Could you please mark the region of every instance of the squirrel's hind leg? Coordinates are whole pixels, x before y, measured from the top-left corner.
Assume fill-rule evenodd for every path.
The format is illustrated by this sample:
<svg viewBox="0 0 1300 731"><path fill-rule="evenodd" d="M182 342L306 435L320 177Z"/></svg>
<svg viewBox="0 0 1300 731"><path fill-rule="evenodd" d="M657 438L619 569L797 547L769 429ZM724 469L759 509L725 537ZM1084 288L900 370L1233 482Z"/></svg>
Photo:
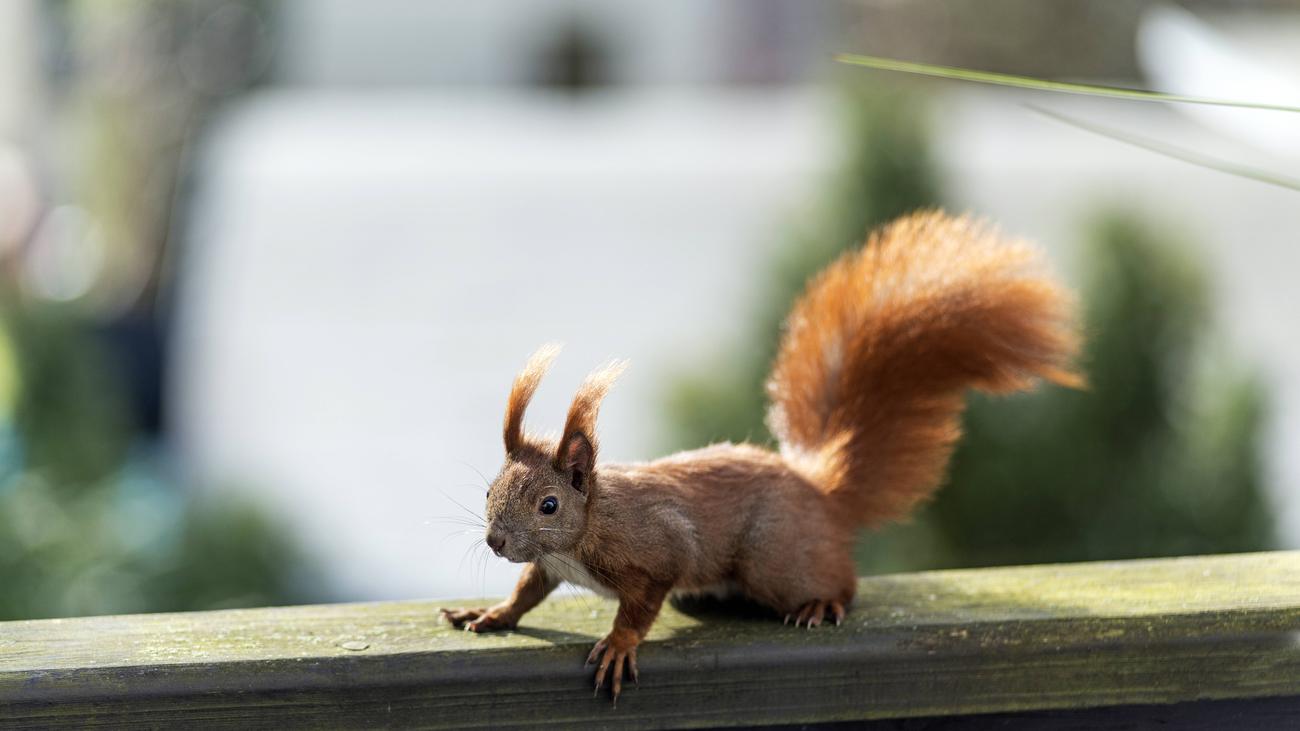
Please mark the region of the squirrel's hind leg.
<svg viewBox="0 0 1300 731"><path fill-rule="evenodd" d="M852 558L852 537L826 534L806 533L797 541L782 540L774 536L765 536L749 542L745 552L736 565L736 583L745 595L776 610L778 616L784 616L786 622L814 627L831 618L838 624L842 621L856 590L856 570Z"/></svg>

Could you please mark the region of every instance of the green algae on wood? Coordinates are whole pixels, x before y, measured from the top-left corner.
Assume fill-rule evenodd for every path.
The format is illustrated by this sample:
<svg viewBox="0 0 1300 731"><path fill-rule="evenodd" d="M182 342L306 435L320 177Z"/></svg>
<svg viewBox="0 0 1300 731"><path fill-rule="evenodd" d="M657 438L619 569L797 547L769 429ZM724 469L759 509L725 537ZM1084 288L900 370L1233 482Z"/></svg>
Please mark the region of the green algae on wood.
<svg viewBox="0 0 1300 731"><path fill-rule="evenodd" d="M1300 696L1300 552L918 573L865 578L845 626L798 630L760 613L705 606L689 614L667 607L640 653L641 684L626 690L615 711L606 697L593 699L585 652L610 626L616 605L596 597L558 595L528 615L518 631L484 636L457 631L437 620L437 602L409 601L0 623L0 727L113 725L241 727L290 724L305 727L529 727L586 723L631 728L800 723L1188 702L1202 700Z"/></svg>

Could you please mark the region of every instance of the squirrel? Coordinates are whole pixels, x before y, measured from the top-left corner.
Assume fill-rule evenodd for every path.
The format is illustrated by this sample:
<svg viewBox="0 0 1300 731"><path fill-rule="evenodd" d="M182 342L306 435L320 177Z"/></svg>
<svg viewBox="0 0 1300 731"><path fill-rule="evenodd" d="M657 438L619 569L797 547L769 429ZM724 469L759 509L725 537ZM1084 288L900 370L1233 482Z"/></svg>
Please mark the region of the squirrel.
<svg viewBox="0 0 1300 731"><path fill-rule="evenodd" d="M636 651L670 594L736 592L807 628L844 618L857 584L852 552L858 530L904 518L939 487L956 442L967 388L1000 394L1029 389L1039 378L1073 388L1083 383L1073 366L1080 345L1072 295L1046 274L1037 251L1025 242L1004 237L982 220L925 211L905 216L872 233L862 248L842 256L810 281L788 317L766 390L771 402L766 421L780 448L722 443L644 463L598 464L597 415L601 401L626 364L618 361L589 375L575 395L558 442L523 432L524 411L559 348L545 345L532 356L511 387L504 422L505 463L486 494L486 542L497 555L526 566L510 598L490 608L440 610L452 625L476 632L510 629L564 580L619 600L612 629L589 653L598 693L607 677L616 703L625 674L639 681Z"/></svg>

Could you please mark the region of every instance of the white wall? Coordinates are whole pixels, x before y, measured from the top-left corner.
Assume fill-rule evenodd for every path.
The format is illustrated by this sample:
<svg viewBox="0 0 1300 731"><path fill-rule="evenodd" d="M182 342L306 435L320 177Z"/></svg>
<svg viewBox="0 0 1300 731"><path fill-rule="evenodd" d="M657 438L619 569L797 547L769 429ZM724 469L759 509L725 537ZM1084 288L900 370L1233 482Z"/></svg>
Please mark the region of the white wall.
<svg viewBox="0 0 1300 731"><path fill-rule="evenodd" d="M208 146L192 226L185 236L172 395L182 452L201 482L220 487L241 482L280 510L335 573L341 597L364 598L503 592L518 570L500 561L459 563L474 536L443 538L457 527L425 521L460 514L446 494L479 510L483 501L479 471L490 477L500 465L502 408L513 374L537 345L555 339L569 344L528 415L537 430L559 429L573 389L587 371L610 357L630 357L633 365L609 398L601 419L603 456L616 459L651 458L661 436L663 394L673 368L692 368L741 329L769 246L835 156L823 99L798 93L710 94L605 95L577 105L549 96L502 96L267 94L251 100L226 120Z"/></svg>
<svg viewBox="0 0 1300 731"><path fill-rule="evenodd" d="M784 0L606 0L596 3L573 0L473 0L367 0L287 0L278 6L285 31L279 41L277 82L293 85L333 86L488 85L523 85L532 82L540 56L576 21L605 52L612 82L637 85L711 84L758 75L781 81L803 78L808 71L828 64L823 42L835 4L827 1L791 3Z"/></svg>

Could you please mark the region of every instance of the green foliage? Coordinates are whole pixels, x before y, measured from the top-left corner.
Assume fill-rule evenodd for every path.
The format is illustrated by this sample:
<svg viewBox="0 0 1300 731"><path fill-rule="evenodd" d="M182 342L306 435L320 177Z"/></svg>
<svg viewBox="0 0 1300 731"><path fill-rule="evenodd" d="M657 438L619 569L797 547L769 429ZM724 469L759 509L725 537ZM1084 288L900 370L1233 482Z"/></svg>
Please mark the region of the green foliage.
<svg viewBox="0 0 1300 731"><path fill-rule="evenodd" d="M20 385L13 408L13 425L22 438L22 457L27 468L45 474L51 485L72 490L107 477L124 458L131 429L114 376L106 370L105 360L92 341L78 333L76 317L59 306L26 307L15 304L4 322L10 331L8 353Z"/></svg>
<svg viewBox="0 0 1300 731"><path fill-rule="evenodd" d="M137 312L153 311L153 295L167 288L153 280L140 292L139 270L168 271L154 265L173 225L171 214L189 145L219 103L255 83L264 65L262 29L269 23L269 7L259 0L185 0L178 2L147 1L114 3L57 2L42 6L51 47L67 59L67 82L51 85L54 138L78 154L49 167L61 176L51 188L71 193L97 222L106 254L91 296L61 305L21 296L21 267L6 258L0 281L0 619L277 604L317 598L304 590L303 560L281 528L253 506L212 497L201 500L170 479L161 449L131 423L123 374L113 372L90 323L130 301ZM149 73L119 74L119 68L148 69Z"/></svg>
<svg viewBox="0 0 1300 731"><path fill-rule="evenodd" d="M255 506L233 499L213 500L200 501L187 507L181 529L169 536L169 543L161 558L151 563L143 585L152 605L177 610L284 605L319 600L319 594L311 591L304 566L305 558L279 525Z"/></svg>
<svg viewBox="0 0 1300 731"><path fill-rule="evenodd" d="M198 501L163 478L165 471L132 428L120 397L122 390L93 341L68 313L46 305L10 305L0 327L0 515L0 620L60 616L278 604L314 598L303 591L303 559L280 529L253 507L233 502Z"/></svg>
<svg viewBox="0 0 1300 731"><path fill-rule="evenodd" d="M1110 214L1095 223L1087 252L1085 368L1091 385L1086 392L1052 388L1039 395L1006 399L974 398L966 417L967 435L955 455L948 485L915 525L898 527L866 542L860 553L869 566L884 568L912 566L896 546L930 542L926 555L953 566L1123 558L1261 550L1272 547L1275 530L1261 478L1257 448L1263 416L1262 387L1215 352L1209 330L1210 306L1206 280L1177 239L1126 214Z"/></svg>
<svg viewBox="0 0 1300 731"><path fill-rule="evenodd" d="M1261 550L1273 545L1273 522L1261 482L1257 449L1265 399L1259 383L1216 354L1209 328L1211 310L1206 279L1177 240L1144 225L1136 216L1116 214L1101 218L1091 232L1085 298L1087 391L1048 388L1035 395L1000 399L974 397L965 421L967 434L954 457L949 484L915 521L864 538L858 553L860 568L871 571ZM799 227L774 265L767 297L748 340L707 372L723 375L684 377L671 394L668 414L675 447L691 447L722 439L765 442L763 383L777 344L780 322L807 278L844 249L860 242L864 231L903 212L934 203L938 197L917 106L903 96L873 96L857 99L849 128L855 151L829 196L832 202L815 224Z"/></svg>
<svg viewBox="0 0 1300 731"><path fill-rule="evenodd" d="M704 374L681 376L669 395L670 447L693 447L716 441L771 441L763 421L766 406L762 387L775 352L780 324L809 277L844 251L861 244L864 232L899 215L938 203L938 176L930 159L923 110L915 98L895 88L881 86L848 88L843 100L845 135L849 142L848 157L833 183L819 198L823 207L808 223L789 231L790 245L781 248L771 268L763 302L758 304L743 345L744 355L728 358Z"/></svg>

